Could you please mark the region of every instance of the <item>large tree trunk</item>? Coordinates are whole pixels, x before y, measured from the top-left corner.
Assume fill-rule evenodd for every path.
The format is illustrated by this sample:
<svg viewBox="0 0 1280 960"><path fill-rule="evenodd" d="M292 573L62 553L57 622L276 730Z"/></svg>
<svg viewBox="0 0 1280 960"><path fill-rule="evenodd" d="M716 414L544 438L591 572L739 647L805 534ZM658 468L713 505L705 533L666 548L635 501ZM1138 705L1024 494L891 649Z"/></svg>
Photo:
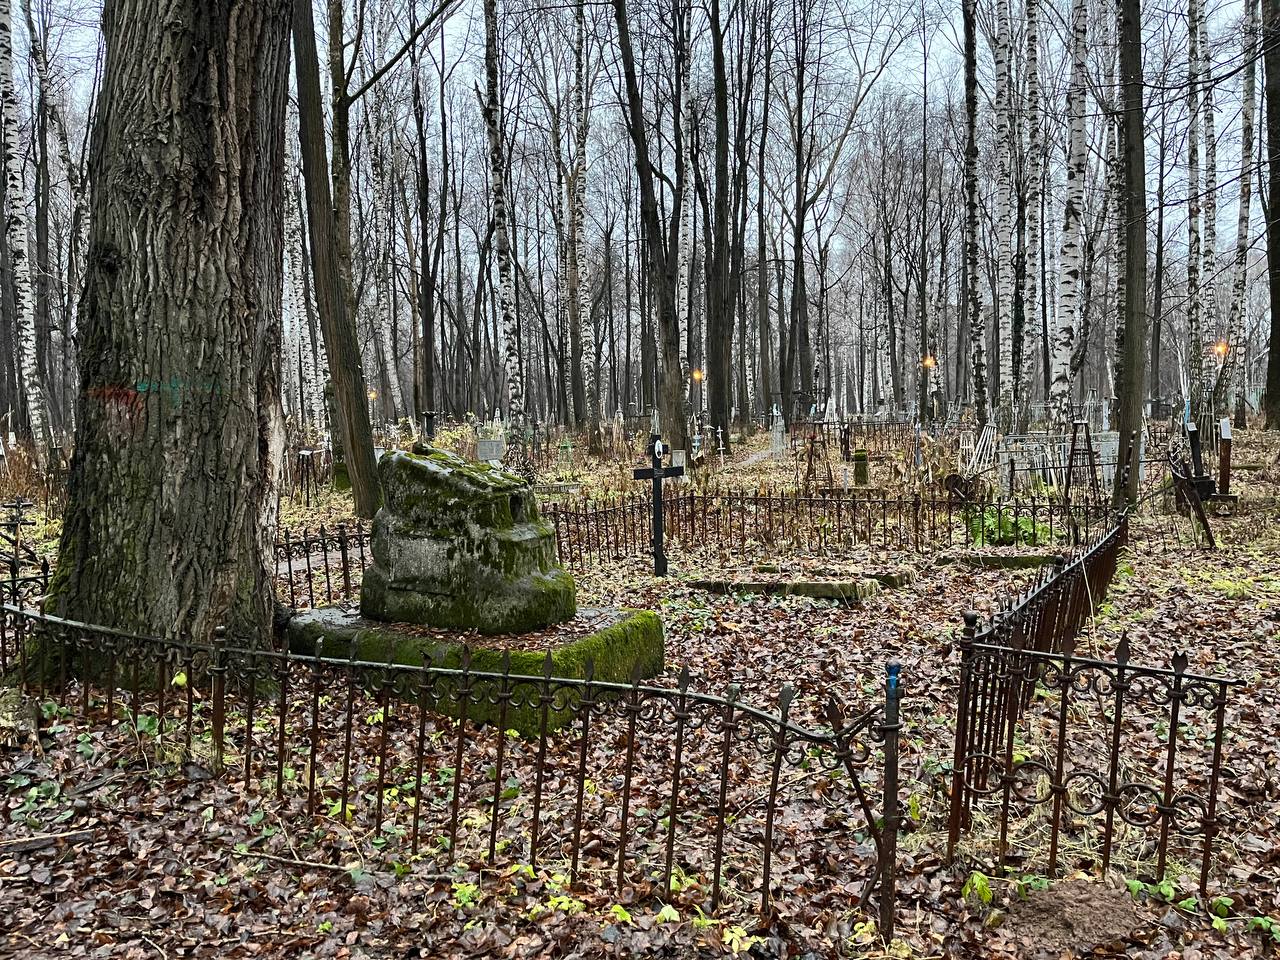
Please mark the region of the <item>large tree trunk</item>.
<svg viewBox="0 0 1280 960"><path fill-rule="evenodd" d="M273 546L283 428L279 397L282 265L283 146L290 4L286 1L185 0L160 4L146 0L115 0L103 12L106 60L92 154L93 205L86 282L79 324L81 391L68 506L48 608L58 615L145 633L208 640L216 625L225 625L241 642L260 643L269 633L273 603Z"/></svg>

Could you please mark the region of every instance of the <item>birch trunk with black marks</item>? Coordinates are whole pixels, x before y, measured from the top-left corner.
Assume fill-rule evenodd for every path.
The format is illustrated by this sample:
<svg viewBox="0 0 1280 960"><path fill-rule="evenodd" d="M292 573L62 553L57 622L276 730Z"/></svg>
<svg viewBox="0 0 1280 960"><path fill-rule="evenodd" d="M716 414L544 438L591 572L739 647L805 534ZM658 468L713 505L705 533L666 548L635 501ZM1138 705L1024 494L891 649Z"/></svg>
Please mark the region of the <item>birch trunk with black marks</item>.
<svg viewBox="0 0 1280 960"><path fill-rule="evenodd" d="M1031 331L1035 329L1040 307L1041 178L1044 157L1041 124L1038 26L1039 0L1025 0L1026 29L1025 38L1026 50L1026 127L1027 161L1025 289L1023 312L1023 343L1020 363L1016 373L1015 392L1021 403L1027 397L1033 356Z"/></svg>
<svg viewBox="0 0 1280 960"><path fill-rule="evenodd" d="M1012 178L1010 60L1009 0L997 0L996 76L994 106L996 125L997 171L995 204L996 208L997 299L995 311L998 328L998 407L1000 422L1006 429L1011 424L1014 379L1013 320L1013 220L1011 204Z"/></svg>
<svg viewBox="0 0 1280 960"><path fill-rule="evenodd" d="M25 183L23 172L25 147L21 133L18 100L14 82L14 58L12 9L10 0L0 0L0 122L3 144L5 179L5 232L12 275L18 360L17 369L37 460L42 469L46 460L50 439L43 388L39 373L35 305L28 239L29 229Z"/></svg>
<svg viewBox="0 0 1280 960"><path fill-rule="evenodd" d="M1216 416L1225 416L1228 406L1228 391L1237 370L1242 370L1245 341L1245 294L1248 268L1249 232L1255 140L1254 119L1256 104L1256 45L1258 29L1257 0L1246 0L1245 25L1242 54L1245 66L1242 84L1241 129L1241 154L1236 241L1231 292L1228 307L1226 338L1230 347L1218 375L1213 392L1213 406Z"/></svg>
<svg viewBox="0 0 1280 960"><path fill-rule="evenodd" d="M1192 417L1198 416L1203 392L1203 342L1201 288L1202 245L1201 240L1201 199L1200 146L1201 107L1200 100L1201 64L1199 23L1202 18L1201 7L1204 0L1188 0L1188 103L1187 164L1188 228L1187 285L1187 372Z"/></svg>
<svg viewBox="0 0 1280 960"><path fill-rule="evenodd" d="M1086 147L1084 114L1086 73L1087 0L1072 0L1071 47L1072 64L1068 93L1068 130L1065 203L1059 264L1058 301L1051 365L1050 403L1064 424L1069 418L1072 360L1079 307L1083 244L1083 211L1085 195Z"/></svg>
<svg viewBox="0 0 1280 960"><path fill-rule="evenodd" d="M289 0L250 3L233 0L117 0L106 5L103 20L106 56L91 156L92 208L86 279L79 321L81 389L67 510L47 608L57 615L142 633L206 641L223 624L238 643L263 644L270 634L273 610L274 541L283 431L280 391L283 156L290 13Z"/></svg>
<svg viewBox="0 0 1280 960"><path fill-rule="evenodd" d="M513 264L508 227L505 148L502 131L499 79L496 0L484 0L485 38L485 95L481 105L488 138L490 171L490 203L498 284L498 299L500 332L504 345L508 407L508 455L513 466L528 471L528 465L523 455L525 411L524 390L521 372L517 319L514 302Z"/></svg>
<svg viewBox="0 0 1280 960"><path fill-rule="evenodd" d="M1214 82L1204 82L1202 90L1202 126L1204 139L1203 246L1202 253L1201 282L1203 293L1203 322L1210 336L1216 339L1222 335L1217 299L1218 277L1217 252L1217 203L1218 185L1216 163L1216 126ZM1209 55L1205 8L1203 2L1199 5L1199 51L1201 60L1200 75L1209 81ZM1209 390L1209 378L1205 376L1202 389Z"/></svg>

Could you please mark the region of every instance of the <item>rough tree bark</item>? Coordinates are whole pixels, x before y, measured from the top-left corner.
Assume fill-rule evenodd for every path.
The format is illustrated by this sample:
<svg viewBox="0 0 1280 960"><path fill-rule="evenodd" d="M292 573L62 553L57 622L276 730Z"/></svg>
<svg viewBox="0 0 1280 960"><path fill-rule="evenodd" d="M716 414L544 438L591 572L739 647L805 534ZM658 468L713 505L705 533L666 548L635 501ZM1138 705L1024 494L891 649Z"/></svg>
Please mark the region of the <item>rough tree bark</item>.
<svg viewBox="0 0 1280 960"><path fill-rule="evenodd" d="M1245 0L1245 26L1242 55L1245 66L1242 84L1241 129L1241 164L1240 169L1236 244L1234 253L1232 289L1229 301L1226 334L1230 348L1219 372L1213 391L1213 408L1217 416L1225 416L1227 409L1228 391L1238 367L1243 368L1243 353L1245 342L1245 293L1248 264L1249 230L1254 159L1254 114L1256 98L1256 44L1258 21L1256 0Z"/></svg>
<svg viewBox="0 0 1280 960"><path fill-rule="evenodd" d="M989 409L985 354L986 328L979 302L977 157L976 0L963 0L963 15L965 78L966 136L963 169L964 204L965 208L964 229L965 296L970 329L970 341L972 353L973 396L978 422L984 426L989 416Z"/></svg>
<svg viewBox="0 0 1280 960"><path fill-rule="evenodd" d="M241 642L264 642L273 616L273 549L283 425L279 400L282 264L283 147L290 5L289 0L108 0L102 20L106 57L92 153L93 199L86 281L79 321L81 389L67 511L48 608L58 615L140 632L206 641L221 623Z"/></svg>
<svg viewBox="0 0 1280 960"><path fill-rule="evenodd" d="M1084 114L1086 68L1087 0L1072 0L1072 65L1068 95L1068 135L1066 181L1066 197L1059 264L1058 303L1051 367L1050 403L1063 423L1069 418L1071 366L1078 317L1083 246L1083 210L1085 193L1086 149Z"/></svg>
<svg viewBox="0 0 1280 960"><path fill-rule="evenodd" d="M0 0L0 124L2 131L5 177L5 231L12 275L16 321L17 367L37 461L43 467L50 442L45 403L38 365L35 308L28 243L29 228L23 171L25 147L21 134L18 101L14 83L12 9L10 0Z"/></svg>
<svg viewBox="0 0 1280 960"><path fill-rule="evenodd" d="M1203 0L1188 0L1188 105L1189 115L1187 141L1188 248L1187 263L1187 362L1189 395L1192 415L1197 417L1203 391L1203 344L1200 278L1202 250L1200 227L1201 214L1200 157L1200 75L1202 71L1199 23L1202 17L1200 10Z"/></svg>
<svg viewBox="0 0 1280 960"><path fill-rule="evenodd" d="M523 453L525 412L524 389L520 361L520 349L514 299L513 262L509 235L506 196L506 165L499 92L498 39L496 0L484 0L485 33L485 93L482 102L482 111L488 137L490 174L490 203L498 284L499 316L505 356L508 409L508 459L514 467L528 472L529 464Z"/></svg>
<svg viewBox="0 0 1280 960"><path fill-rule="evenodd" d="M1122 99L1120 118L1125 267L1124 279L1125 293L1123 322L1117 329L1115 383L1118 402L1119 463L1129 462L1131 442L1143 427L1143 418L1147 323L1147 224L1141 14L1141 0L1119 0L1119 58ZM1139 481L1139 469L1115 472L1115 502L1136 503Z"/></svg>
<svg viewBox="0 0 1280 960"><path fill-rule="evenodd" d="M1263 55L1265 75L1265 92L1268 179L1267 216L1267 247L1269 282L1270 327L1268 341L1269 347L1264 404L1267 429L1280 429L1280 0L1263 0Z"/></svg>
<svg viewBox="0 0 1280 960"><path fill-rule="evenodd" d="M322 333L333 389L337 436L341 442L357 515L371 519L381 499L375 469L366 391L354 321L343 286L335 234L335 220L325 143L315 30L311 4L300 1L294 5L292 28L299 118L299 130L313 276Z"/></svg>
<svg viewBox="0 0 1280 960"><path fill-rule="evenodd" d="M645 108L637 76L625 0L612 0L626 93L626 123L632 142L640 194L641 225L647 252L647 272L656 315L660 381L658 395L661 428L664 436L673 448L687 448L687 436L682 407L683 391L676 298L677 274L675 261L663 239L644 115ZM683 178L677 177L675 202L679 204L684 187Z"/></svg>

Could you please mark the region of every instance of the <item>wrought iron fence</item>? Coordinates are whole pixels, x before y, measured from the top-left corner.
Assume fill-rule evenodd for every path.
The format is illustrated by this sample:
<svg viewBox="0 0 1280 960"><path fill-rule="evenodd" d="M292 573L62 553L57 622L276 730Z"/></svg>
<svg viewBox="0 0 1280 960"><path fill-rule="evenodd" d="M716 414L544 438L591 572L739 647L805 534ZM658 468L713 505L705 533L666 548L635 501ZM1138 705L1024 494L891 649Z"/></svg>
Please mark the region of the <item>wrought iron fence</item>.
<svg viewBox="0 0 1280 960"><path fill-rule="evenodd" d="M843 461L850 461L854 450L863 449L874 455L906 453L916 434L916 423L908 420L832 420L797 420L792 423L789 430L790 443L793 449L801 447L813 437L825 446L836 446Z"/></svg>
<svg viewBox="0 0 1280 960"><path fill-rule="evenodd" d="M868 496L832 493L816 494L771 490L701 491L667 485L663 490L664 533L667 541L688 550L709 550L720 554L749 555L787 549L828 554L866 546L908 551L1014 545L1046 545L1087 540L1110 525L1114 514L1108 501L1088 500L1069 504L1046 498L964 501L947 498L910 496ZM638 493L625 496L569 500L545 506L544 515L554 524L560 562L580 568L604 560L643 556L651 552L652 501L649 495Z"/></svg>
<svg viewBox="0 0 1280 960"><path fill-rule="evenodd" d="M1077 640L1086 621L1105 597L1128 537L1128 517L1124 518L1085 553L1009 605L987 625L979 629L976 614L967 613L960 643L960 677L948 829L948 860L953 859L961 836L980 824L984 837L995 833L994 854L999 868L1016 867L1023 873L1034 865L1021 849L1044 849L1043 867L1052 877L1063 863L1093 862L1106 871L1121 853L1137 868L1154 858L1154 877L1163 878L1173 855L1198 855L1201 893L1207 886L1217 826L1217 788L1222 763L1224 710L1228 693L1236 681L1187 673L1186 654L1174 656L1171 668L1131 665L1127 636L1111 661L1077 655ZM1088 823L1102 821L1100 846ZM1154 731L1158 757L1151 760Z"/></svg>
<svg viewBox="0 0 1280 960"><path fill-rule="evenodd" d="M311 655L233 645L219 632L209 644L139 636L5 605L4 633L20 649L22 683L41 700L54 700L72 714L109 725L124 722L181 743L184 751L242 788L249 805L275 803L293 815L330 816L371 832L383 845L451 863L484 863L486 873L543 868L564 872L572 885L616 894L629 885L710 907L753 904L763 913L797 875L819 884L805 866L819 861L836 865L824 882L861 885L861 903L878 887L881 929L892 937L896 885L898 667L888 666L884 703L851 711L831 697L825 706L830 729L809 729L790 719L795 691L784 685L772 710L742 701L735 686L721 696L694 690L686 668L673 687L595 681L588 662L584 678L555 678L549 653L541 676L511 673L509 654L498 672L473 670L469 650L455 669L432 663L371 662L325 654L322 640ZM538 736L524 740L507 727L519 712L532 719ZM92 662L101 685L68 681ZM472 720L482 709L498 718L484 727ZM872 793L883 786L879 813Z"/></svg>
<svg viewBox="0 0 1280 960"><path fill-rule="evenodd" d="M304 527L299 530L283 529L275 544L275 573L278 595L283 603L287 595L289 607L296 608L355 603L358 599L361 578L370 561L370 530L364 523L358 521L350 525L341 522L329 528L322 523L315 529Z"/></svg>

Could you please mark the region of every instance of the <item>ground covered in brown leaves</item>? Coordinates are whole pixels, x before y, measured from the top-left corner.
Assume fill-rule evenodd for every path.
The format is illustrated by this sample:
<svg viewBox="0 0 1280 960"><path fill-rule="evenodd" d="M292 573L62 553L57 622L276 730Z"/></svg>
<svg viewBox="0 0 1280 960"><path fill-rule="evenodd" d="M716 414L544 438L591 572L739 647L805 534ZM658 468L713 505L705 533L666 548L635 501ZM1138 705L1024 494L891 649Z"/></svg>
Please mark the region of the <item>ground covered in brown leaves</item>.
<svg viewBox="0 0 1280 960"><path fill-rule="evenodd" d="M663 814L666 752L639 753L637 775L653 801L634 811L636 863L619 890L601 894L613 872L606 847L618 824L608 798L617 786L623 731L616 717L604 720L592 746L593 774L581 844L562 827L576 798L564 773L576 760L576 736L566 731L552 746L542 815L548 826L537 870L523 865L514 827L530 823L532 746L512 742L499 805L513 831L492 870L483 866L492 813L482 781L452 810L448 788L424 811L420 854L408 852L411 811L402 797L384 793L391 829L368 816L371 799L357 789L373 777L383 724L377 701L364 690L345 708L341 683L324 690L326 716L356 716L350 817L339 805L336 781L322 783L320 807L308 816L304 698L279 804L269 768L241 787L233 753L224 778L210 777L208 756L183 756L176 730L130 720L119 704L114 727L47 703L40 737L0 756L5 826L0 844L0 888L5 892L0 954L11 956L212 957L271 956L506 957L688 956L822 957L1244 957L1273 955L1280 940L1280 662L1280 511L1271 499L1246 500L1240 516L1217 523L1219 551L1194 548L1185 523L1147 519L1082 650L1105 658L1127 630L1135 662L1161 664L1186 649L1194 671L1235 675L1248 684L1228 705L1219 849L1207 901L1196 899L1197 865L1177 856L1166 878L1150 876L1150 852L1138 839L1105 880L1091 868L1087 824L1071 837L1056 878L1048 877L1041 834L1024 830L1015 871L1001 876L984 861L980 844L966 845L956 865L945 864L946 796L954 726L959 613L969 606L982 612L1038 574L869 554L863 563L841 560L840 573L911 564L916 578L853 607L800 598L708 595L684 582L719 568L714 558L674 556L672 580L654 581L638 563L599 568L580 577L581 603L657 608L667 627L667 686L687 666L695 688L720 694L735 683L744 702L772 711L785 684L798 691L791 715L800 725L820 726L827 697L869 706L880 697L887 660L903 664L901 899L896 940L886 944L858 898L871 851L849 800L847 780L801 767L784 787L774 884L783 891L762 921L755 913L762 788L767 788L767 763L736 765L729 805L741 819L727 844L735 865L722 911L708 916L709 853L693 822L674 850L678 879L669 893L646 863L661 863L667 831ZM686 818L709 792L716 745L693 731L684 780ZM448 787L455 724L442 718L424 731L432 750L427 772ZM393 774L412 752L413 725L403 718L391 728ZM582 849L581 884L571 884L566 860L571 846ZM464 756L465 769L481 771L494 758L489 747ZM340 757L337 732L321 744L322 759ZM1150 763L1159 763L1159 729L1151 729ZM865 786L875 796L879 771L870 764Z"/></svg>

